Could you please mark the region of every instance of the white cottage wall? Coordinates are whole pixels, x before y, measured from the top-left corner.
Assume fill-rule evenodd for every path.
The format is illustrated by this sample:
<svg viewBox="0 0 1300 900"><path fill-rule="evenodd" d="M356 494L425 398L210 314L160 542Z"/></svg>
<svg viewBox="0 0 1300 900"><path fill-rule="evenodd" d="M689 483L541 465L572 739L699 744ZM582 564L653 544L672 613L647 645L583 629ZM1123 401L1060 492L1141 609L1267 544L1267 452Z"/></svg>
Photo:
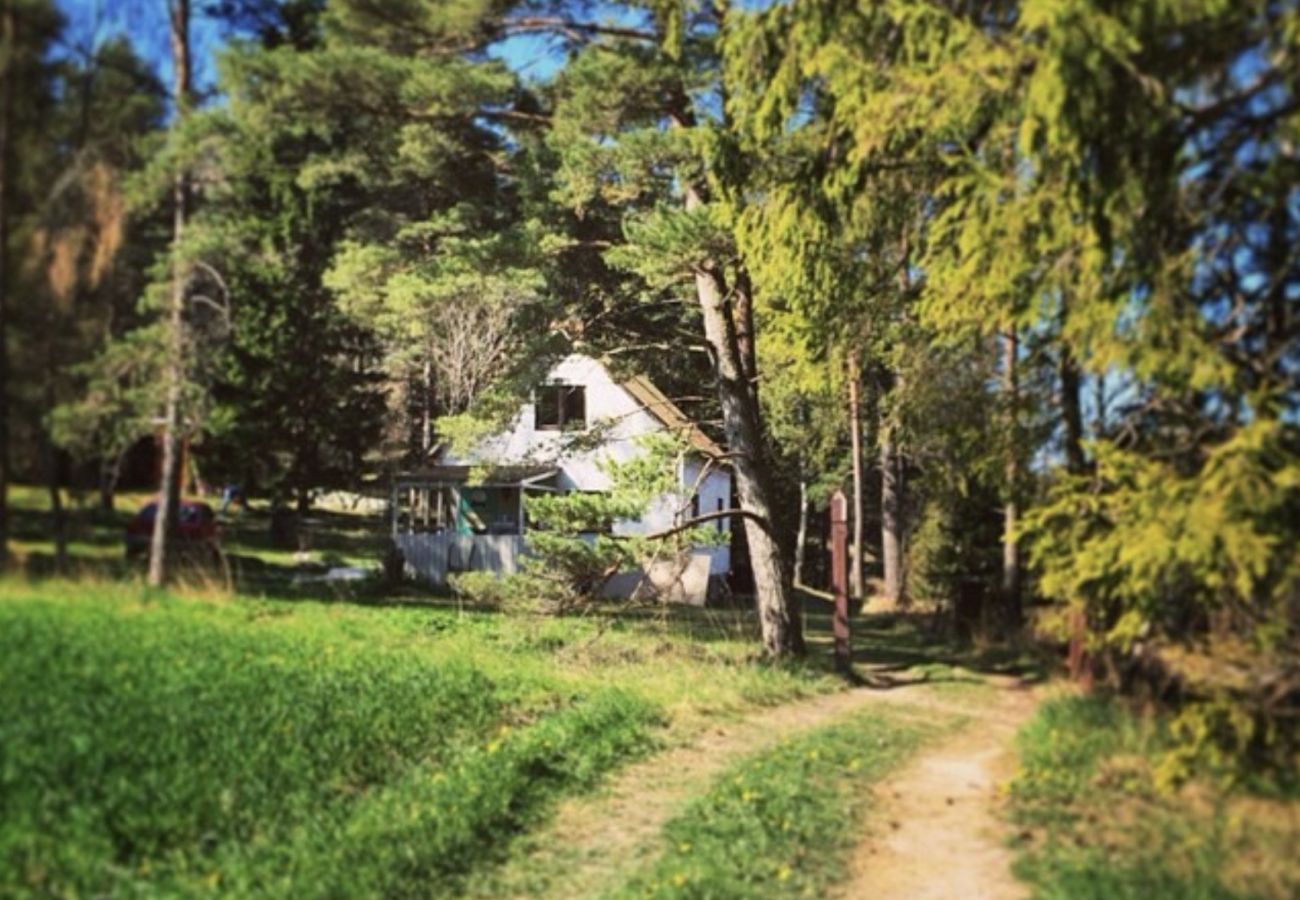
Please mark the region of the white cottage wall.
<svg viewBox="0 0 1300 900"><path fill-rule="evenodd" d="M548 375L547 383L581 386L585 389L585 409L588 429L603 429L602 439L595 448L577 450L572 447L573 432L535 428L535 402L525 402L506 431L485 439L464 455L445 453L438 462L449 465L506 465L535 464L554 465L558 469L557 486L564 490L600 491L610 489L610 479L603 468L611 461L626 462L643 452L637 441L640 436L664 431L664 422L650 413L614 379L603 365L590 357L571 355L555 366ZM730 570L730 520L717 524L718 544L696 548L678 589L670 592L673 599L702 604L711 579L727 575ZM678 469L679 482L684 492L696 487L700 496L699 512L705 514L730 507L731 479L728 470L714 467L701 481L702 460L689 456ZM682 500L668 494L652 503L641 520L615 522L616 534L652 534L674 527ZM630 572L614 581L612 593L622 595L633 590L641 578Z"/></svg>
<svg viewBox="0 0 1300 900"><path fill-rule="evenodd" d="M625 461L634 458L640 451L635 442L636 437L662 430L662 424L645 410L615 381L597 360L574 354L555 366L548 376L548 382L584 387L588 428L605 428L607 432L600 445L594 449L578 451L566 448L573 436L572 432L535 429L535 403L531 400L523 404L507 431L484 440L463 456L445 453L442 461L450 465L554 464L560 468L559 487L566 490L607 490L611 483L601 467L608 460Z"/></svg>

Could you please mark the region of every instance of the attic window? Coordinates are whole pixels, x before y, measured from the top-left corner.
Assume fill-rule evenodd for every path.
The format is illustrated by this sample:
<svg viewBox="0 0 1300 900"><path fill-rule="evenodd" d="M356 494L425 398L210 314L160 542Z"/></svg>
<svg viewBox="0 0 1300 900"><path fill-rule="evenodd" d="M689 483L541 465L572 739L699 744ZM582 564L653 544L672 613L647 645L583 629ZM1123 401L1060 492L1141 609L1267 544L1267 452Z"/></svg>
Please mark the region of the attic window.
<svg viewBox="0 0 1300 900"><path fill-rule="evenodd" d="M535 430L569 430L586 428L585 390L583 386L561 385L546 385L538 389L535 410Z"/></svg>

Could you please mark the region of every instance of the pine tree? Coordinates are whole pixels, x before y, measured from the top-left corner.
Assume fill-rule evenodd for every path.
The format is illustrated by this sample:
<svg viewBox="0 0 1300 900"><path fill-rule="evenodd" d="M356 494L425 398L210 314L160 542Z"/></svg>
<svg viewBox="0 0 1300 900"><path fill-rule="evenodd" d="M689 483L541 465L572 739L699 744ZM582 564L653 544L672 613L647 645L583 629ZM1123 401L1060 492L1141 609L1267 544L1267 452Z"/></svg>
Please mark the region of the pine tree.
<svg viewBox="0 0 1300 900"><path fill-rule="evenodd" d="M727 2L707 4L661 2L644 5L626 4L625 19L643 22L645 27L602 26L584 22L551 21L547 26L558 35L578 35L581 43L556 84L552 144L560 160L560 194L575 211L601 201L623 209L625 241L607 256L614 264L640 275L648 284L693 299L712 359L727 445L744 522L765 649L774 656L802 652L804 639L789 590L789 575L778 532L775 488L760 409L751 272L730 231L748 183L747 162L739 152L724 102L720 118L700 99L708 92L726 92L726 83L717 79L721 48L734 14Z"/></svg>

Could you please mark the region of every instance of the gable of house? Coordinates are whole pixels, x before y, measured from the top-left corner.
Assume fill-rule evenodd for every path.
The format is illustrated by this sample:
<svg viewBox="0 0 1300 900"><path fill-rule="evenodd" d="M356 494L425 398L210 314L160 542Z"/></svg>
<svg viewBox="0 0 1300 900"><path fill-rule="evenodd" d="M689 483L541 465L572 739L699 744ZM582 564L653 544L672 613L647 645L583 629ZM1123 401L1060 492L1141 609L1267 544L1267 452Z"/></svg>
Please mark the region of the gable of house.
<svg viewBox="0 0 1300 900"><path fill-rule="evenodd" d="M685 437L692 449L704 457L721 457L722 449L689 420L673 402L642 375L623 381L616 380L602 363L590 357L574 354L558 363L514 416L505 430L485 438L465 454L442 453L439 464L478 466L549 465L559 469L556 485L560 490L605 490L611 485L603 467L609 461L624 462L642 453L638 440L643 435L667 431ZM574 433L597 429L596 440L574 441ZM579 426L571 418L580 410L583 420Z"/></svg>

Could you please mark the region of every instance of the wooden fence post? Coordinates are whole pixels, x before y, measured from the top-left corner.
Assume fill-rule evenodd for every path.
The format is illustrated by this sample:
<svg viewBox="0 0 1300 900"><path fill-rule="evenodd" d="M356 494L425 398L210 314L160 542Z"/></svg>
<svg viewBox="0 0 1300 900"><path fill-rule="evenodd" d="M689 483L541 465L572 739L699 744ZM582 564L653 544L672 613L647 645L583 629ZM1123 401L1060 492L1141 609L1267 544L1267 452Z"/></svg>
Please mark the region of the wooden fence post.
<svg viewBox="0 0 1300 900"><path fill-rule="evenodd" d="M1087 619L1083 608L1079 607L1071 611L1069 621L1070 633L1067 656L1068 679L1078 684L1087 692L1093 688L1092 665L1086 648L1087 638Z"/></svg>
<svg viewBox="0 0 1300 900"><path fill-rule="evenodd" d="M851 639L848 608L847 502L842 491L837 490L830 499L831 575L832 592L834 600L833 629L835 663L838 670L846 674L851 671Z"/></svg>

